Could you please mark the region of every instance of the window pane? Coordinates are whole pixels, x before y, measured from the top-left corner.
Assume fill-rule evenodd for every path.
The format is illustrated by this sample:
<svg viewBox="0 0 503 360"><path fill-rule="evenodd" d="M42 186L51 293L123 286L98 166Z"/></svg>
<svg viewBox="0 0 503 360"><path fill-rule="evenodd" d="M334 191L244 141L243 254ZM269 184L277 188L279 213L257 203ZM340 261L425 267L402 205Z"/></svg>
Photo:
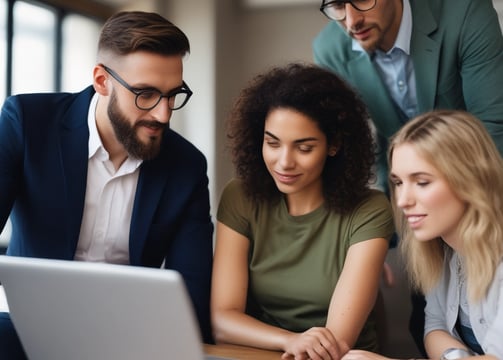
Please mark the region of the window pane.
<svg viewBox="0 0 503 360"><path fill-rule="evenodd" d="M16 1L14 7L13 63L13 75L12 94L27 92L48 91L54 91L55 36L56 22L56 18L54 13L48 9L38 6L32 5L22 1Z"/></svg>
<svg viewBox="0 0 503 360"><path fill-rule="evenodd" d="M91 19L76 15L68 15L63 22L63 48L62 91L79 91L92 84L92 69L96 62L96 55L98 39L101 28L101 24Z"/></svg>
<svg viewBox="0 0 503 360"><path fill-rule="evenodd" d="M7 54L6 45L7 8L7 0L0 0L0 103L3 103L6 95L6 52Z"/></svg>

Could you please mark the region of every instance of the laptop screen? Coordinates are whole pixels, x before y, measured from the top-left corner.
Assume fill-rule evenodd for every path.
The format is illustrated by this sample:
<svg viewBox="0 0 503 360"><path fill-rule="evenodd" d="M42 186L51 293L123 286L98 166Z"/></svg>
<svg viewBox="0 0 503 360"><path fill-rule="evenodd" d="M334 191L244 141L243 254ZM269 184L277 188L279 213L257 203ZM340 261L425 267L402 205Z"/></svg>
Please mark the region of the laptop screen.
<svg viewBox="0 0 503 360"><path fill-rule="evenodd" d="M203 359L202 343L191 302L180 274L172 270L146 268L122 265L15 257L0 255L0 279L5 291L12 319L29 359L51 360L58 359Z"/></svg>

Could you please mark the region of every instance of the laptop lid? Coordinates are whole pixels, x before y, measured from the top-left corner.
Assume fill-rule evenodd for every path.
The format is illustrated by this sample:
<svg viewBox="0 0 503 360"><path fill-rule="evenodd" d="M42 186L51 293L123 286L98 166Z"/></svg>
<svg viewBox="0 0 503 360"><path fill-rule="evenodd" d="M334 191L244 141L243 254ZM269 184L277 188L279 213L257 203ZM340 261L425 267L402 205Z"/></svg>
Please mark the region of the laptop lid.
<svg viewBox="0 0 503 360"><path fill-rule="evenodd" d="M28 357L32 360L79 359L119 359L123 360L152 359L204 359L203 349L200 335L192 305L181 276L177 271L97 263L16 257L0 255L0 281L4 288L12 320Z"/></svg>

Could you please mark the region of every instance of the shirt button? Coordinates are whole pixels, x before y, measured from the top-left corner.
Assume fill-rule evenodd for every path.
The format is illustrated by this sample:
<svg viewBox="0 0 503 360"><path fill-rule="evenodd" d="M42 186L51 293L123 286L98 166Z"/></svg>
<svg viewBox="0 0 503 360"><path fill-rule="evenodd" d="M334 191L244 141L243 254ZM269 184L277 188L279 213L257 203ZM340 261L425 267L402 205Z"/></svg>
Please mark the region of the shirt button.
<svg viewBox="0 0 503 360"><path fill-rule="evenodd" d="M479 323L483 325L483 324L487 323L486 322L484 318L480 318L479 321Z"/></svg>

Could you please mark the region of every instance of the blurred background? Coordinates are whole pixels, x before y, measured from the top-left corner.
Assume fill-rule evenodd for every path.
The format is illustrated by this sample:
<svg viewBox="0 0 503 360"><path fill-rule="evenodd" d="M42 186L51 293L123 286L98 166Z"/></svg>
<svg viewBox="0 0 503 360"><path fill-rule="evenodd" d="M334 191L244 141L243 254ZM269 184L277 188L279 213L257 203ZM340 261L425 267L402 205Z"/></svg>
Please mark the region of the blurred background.
<svg viewBox="0 0 503 360"><path fill-rule="evenodd" d="M271 67L294 61L312 62L311 41L328 21L319 10L321 0L67 0L28 1L24 0L0 0L0 99L2 103L6 96L18 93L56 91L79 91L91 84L92 69L94 64L97 40L101 26L105 19L118 10L141 10L158 12L180 27L187 35L191 44L191 52L185 61L184 78L194 92L189 105L173 114L171 126L195 144L207 156L212 210L214 216L221 191L233 174L232 166L225 148L225 122L230 108L240 89L255 75ZM382 286L385 307L386 333L385 353L397 357L411 357L417 354L407 329L409 306L407 285L396 250L390 250L388 261L397 275L397 285L391 288ZM8 223L0 237L0 249L8 243L10 230ZM493 0L502 26L503 22L503 0Z"/></svg>

